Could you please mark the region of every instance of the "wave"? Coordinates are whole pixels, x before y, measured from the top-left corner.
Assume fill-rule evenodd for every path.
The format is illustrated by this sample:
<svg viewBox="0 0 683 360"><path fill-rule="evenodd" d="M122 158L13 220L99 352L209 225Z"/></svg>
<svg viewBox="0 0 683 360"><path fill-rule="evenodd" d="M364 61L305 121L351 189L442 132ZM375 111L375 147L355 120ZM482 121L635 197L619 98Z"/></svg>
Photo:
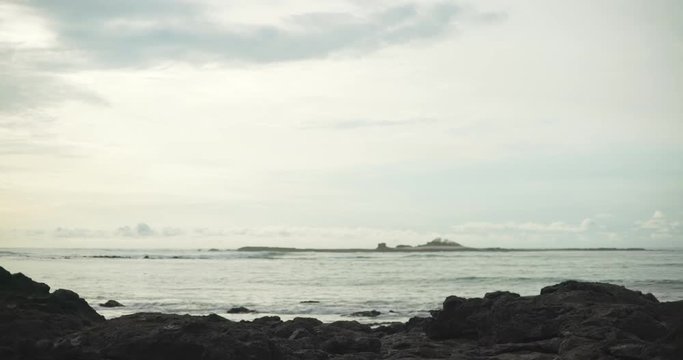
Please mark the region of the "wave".
<svg viewBox="0 0 683 360"><path fill-rule="evenodd" d="M105 254L85 255L81 254L61 255L41 255L37 254L29 255L23 255L36 258L45 259L96 259L119 260L141 259L146 260L229 260L252 259L278 259L284 257L283 253L274 252L270 253L266 252L255 253L237 252L229 252L231 253L210 254L212 255L204 254L178 255L168 254L145 254L125 255Z"/></svg>
<svg viewBox="0 0 683 360"><path fill-rule="evenodd" d="M17 252L9 251L0 251L0 256L26 256L26 254L21 253Z"/></svg>
<svg viewBox="0 0 683 360"><path fill-rule="evenodd" d="M631 279L602 279L597 281L603 282L621 284L627 284L631 286L650 285L670 285L683 286L683 279L637 279L639 280Z"/></svg>
<svg viewBox="0 0 683 360"><path fill-rule="evenodd" d="M541 282L549 284L552 283L556 283L568 280L572 280L567 278L553 277L534 277L490 276L455 276L451 277L447 277L437 278L433 281L445 282L454 281L503 281L501 280L510 281L519 281L524 282L528 281L537 282Z"/></svg>
<svg viewBox="0 0 683 360"><path fill-rule="evenodd" d="M657 267L683 267L683 262L667 263L661 262L663 263L656 263L648 264L648 266Z"/></svg>

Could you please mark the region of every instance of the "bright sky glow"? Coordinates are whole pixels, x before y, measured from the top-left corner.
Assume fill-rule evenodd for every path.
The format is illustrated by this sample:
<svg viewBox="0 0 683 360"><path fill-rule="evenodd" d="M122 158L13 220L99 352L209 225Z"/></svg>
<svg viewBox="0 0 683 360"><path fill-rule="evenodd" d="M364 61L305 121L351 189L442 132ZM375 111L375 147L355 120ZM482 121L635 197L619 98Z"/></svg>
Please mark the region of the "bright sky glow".
<svg viewBox="0 0 683 360"><path fill-rule="evenodd" d="M0 246L153 247L236 247L248 244L331 247L373 247L377 242L419 244L439 235L472 246L533 247L683 247L683 4L679 1L365 1L347 0L321 1L9 0L0 5Z"/></svg>

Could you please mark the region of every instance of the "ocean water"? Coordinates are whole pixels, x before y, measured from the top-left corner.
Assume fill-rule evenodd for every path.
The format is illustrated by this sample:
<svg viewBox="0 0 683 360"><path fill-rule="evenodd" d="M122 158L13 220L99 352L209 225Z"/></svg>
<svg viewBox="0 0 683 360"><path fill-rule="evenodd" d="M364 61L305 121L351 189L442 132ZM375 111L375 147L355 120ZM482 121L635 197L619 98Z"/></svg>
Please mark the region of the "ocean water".
<svg viewBox="0 0 683 360"><path fill-rule="evenodd" d="M653 294L662 301L683 300L683 250L611 251L505 251L406 253L297 253L179 250L63 249L2 249L0 253L0 265L11 272L22 272L35 280L47 283L53 289L64 288L76 291L100 313L108 318L144 311L190 314L204 314L215 313L234 320L251 319L262 316L275 315L288 319L299 316L315 317L324 321L351 319L369 323L404 321L413 316L428 316L428 310L438 308L447 296L479 297L490 291L507 290L526 295L538 294L541 288L569 279L610 282ZM359 318L348 316L354 311L377 310L383 314L375 318ZM241 305L259 312L255 314L228 314L227 309ZM114 299L124 304L123 308L104 308L97 305L109 299Z"/></svg>

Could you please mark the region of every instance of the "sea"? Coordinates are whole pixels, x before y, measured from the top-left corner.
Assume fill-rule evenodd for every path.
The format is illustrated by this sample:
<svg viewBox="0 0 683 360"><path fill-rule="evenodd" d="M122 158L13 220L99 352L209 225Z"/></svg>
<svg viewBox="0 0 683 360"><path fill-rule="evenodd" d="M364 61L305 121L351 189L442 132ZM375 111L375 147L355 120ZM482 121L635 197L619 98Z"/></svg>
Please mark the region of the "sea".
<svg viewBox="0 0 683 360"><path fill-rule="evenodd" d="M314 317L326 322L348 320L377 324L408 320L415 316L428 316L430 310L439 308L446 296L479 297L490 291L506 290L525 295L536 295L544 287L570 279L613 283L654 295L661 301L683 300L683 249L618 251L559 250L555 251L481 251L397 253L367 252L330 253L320 252L249 252L229 250L115 249L0 249L0 265L12 273L21 272L37 281L47 283L52 290L63 288L75 291L107 319L138 312L157 312L200 315L214 313L232 320L249 320L264 316L279 316L284 320L296 317ZM229 314L228 309L243 306L256 312L247 314ZM376 310L382 313L376 317L351 316L354 312ZM119 301L124 307L106 308L99 305L110 299Z"/></svg>

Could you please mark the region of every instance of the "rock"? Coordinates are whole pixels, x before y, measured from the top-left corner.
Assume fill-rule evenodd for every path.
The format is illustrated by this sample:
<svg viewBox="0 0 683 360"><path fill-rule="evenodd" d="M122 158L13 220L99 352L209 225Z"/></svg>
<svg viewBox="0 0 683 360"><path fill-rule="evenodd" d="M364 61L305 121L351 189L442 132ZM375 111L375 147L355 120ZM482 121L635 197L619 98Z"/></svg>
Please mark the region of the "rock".
<svg viewBox="0 0 683 360"><path fill-rule="evenodd" d="M300 329L304 329L311 333L315 332L315 329L323 324L320 320L312 318L303 318L297 317L292 320L284 322L276 327L274 330L274 335L283 338L287 338L291 337L294 332Z"/></svg>
<svg viewBox="0 0 683 360"><path fill-rule="evenodd" d="M220 321L207 317L150 313L140 313L113 319L77 334L82 337L81 345L69 349L76 352L89 352L98 355L92 359L147 359L151 360L174 359L202 359L206 360L231 359L281 359L282 355L274 342L270 340L268 334L251 328L251 323L238 323L227 320Z"/></svg>
<svg viewBox="0 0 683 360"><path fill-rule="evenodd" d="M376 310L371 310L369 311L361 311L352 313L351 316L366 317L376 317L382 314L380 312Z"/></svg>
<svg viewBox="0 0 683 360"><path fill-rule="evenodd" d="M405 325L406 331L413 332L424 332L424 331L426 324L430 322L430 318L420 317L414 317L409 319L407 323Z"/></svg>
<svg viewBox="0 0 683 360"><path fill-rule="evenodd" d="M0 293L6 293L4 294L13 293L27 296L30 295L46 295L49 293L50 287L46 284L33 281L33 280L21 273L12 274L8 271L1 267L0 268Z"/></svg>
<svg viewBox="0 0 683 360"><path fill-rule="evenodd" d="M284 322L277 316L262 317L251 321L231 321L218 315L198 316L151 313L141 313L105 320L74 292L61 289L50 293L47 286L22 275L11 274L0 267L0 360L36 359L42 360L189 359L214 360L249 359L281 360L386 359L519 360L649 359L670 360L683 358L683 301L659 303L653 296L610 284L567 282L547 287L537 296L525 296L503 291L491 292L480 298L468 299L455 296L448 297L440 310L433 311L431 318L412 318L406 323L392 323L374 327L354 321L323 322L312 318L297 318ZM235 313L252 311L240 306Z"/></svg>
<svg viewBox="0 0 683 360"><path fill-rule="evenodd" d="M503 297L514 298L518 298L521 296L518 294L507 291L497 291L493 292L490 292L485 294L483 298L492 300Z"/></svg>
<svg viewBox="0 0 683 360"><path fill-rule="evenodd" d="M574 302L585 303L589 301L594 303L619 304L648 305L659 302L652 294L644 294L639 291L630 290L625 287L611 284L574 281L566 281L555 285L546 287L541 290L541 295L546 295L546 298L564 302Z"/></svg>
<svg viewBox="0 0 683 360"><path fill-rule="evenodd" d="M60 289L50 293L48 285L34 281L22 274L11 274L0 266L0 335L0 348L6 349L0 352L7 355L0 356L3 359L24 358L42 358L45 352L50 353L50 348L46 344L51 344L53 339L104 321L103 317L95 312L85 301L72 291Z"/></svg>
<svg viewBox="0 0 683 360"><path fill-rule="evenodd" d="M336 321L325 325L334 328L343 329L363 333L367 333L371 332L371 327L368 325L360 323L356 321Z"/></svg>
<svg viewBox="0 0 683 360"><path fill-rule="evenodd" d="M115 300L109 300L104 303L101 303L100 306L103 307L123 307L124 305Z"/></svg>
<svg viewBox="0 0 683 360"><path fill-rule="evenodd" d="M379 353L382 344L378 338L365 336L354 336L336 335L326 340L321 344L321 348L327 352L335 354L346 354L362 352Z"/></svg>
<svg viewBox="0 0 683 360"><path fill-rule="evenodd" d="M543 351L554 353L565 359L608 358L612 356L630 357L635 359L646 358L665 358L680 351L680 346L670 340L681 325L681 318L665 314L665 308L670 308L671 304L661 305L654 296L611 284L569 281L543 288L540 295L523 297L510 292L497 292L486 294L483 299L466 299L452 296L445 299L441 310L432 312L433 317L426 323L426 334L433 339L476 339L481 345L493 347L503 344L532 347L528 351L536 351L540 343L557 344L554 349L546 347Z"/></svg>
<svg viewBox="0 0 683 360"><path fill-rule="evenodd" d="M248 308L240 306L241 307L234 307L228 310L227 313L234 314L253 313L257 312L256 311L248 309Z"/></svg>
<svg viewBox="0 0 683 360"><path fill-rule="evenodd" d="M406 330L406 325L402 323L398 322L393 322L391 323L378 326L377 327L372 329L374 333L379 333L383 335L392 334L402 332Z"/></svg>
<svg viewBox="0 0 683 360"><path fill-rule="evenodd" d="M288 340L293 340L311 336L311 334L307 329L303 328L297 328L288 338Z"/></svg>
<svg viewBox="0 0 683 360"><path fill-rule="evenodd" d="M258 324L269 325L269 326L281 324L282 322L281 318L277 316L265 316L253 320L252 322L256 324Z"/></svg>

